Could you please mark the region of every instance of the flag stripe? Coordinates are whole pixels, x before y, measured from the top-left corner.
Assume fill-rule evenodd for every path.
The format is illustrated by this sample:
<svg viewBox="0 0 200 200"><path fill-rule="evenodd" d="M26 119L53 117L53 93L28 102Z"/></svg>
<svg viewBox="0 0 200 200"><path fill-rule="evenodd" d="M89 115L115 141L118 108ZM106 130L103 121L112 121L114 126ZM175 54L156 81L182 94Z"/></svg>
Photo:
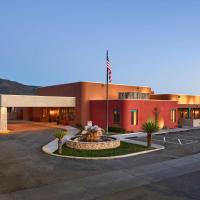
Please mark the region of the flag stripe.
<svg viewBox="0 0 200 200"><path fill-rule="evenodd" d="M108 79L111 84L112 80L112 72L111 63L109 62L108 51L107 52L107 59L106 57L107 65L106 63L107 67L107 73Z"/></svg>

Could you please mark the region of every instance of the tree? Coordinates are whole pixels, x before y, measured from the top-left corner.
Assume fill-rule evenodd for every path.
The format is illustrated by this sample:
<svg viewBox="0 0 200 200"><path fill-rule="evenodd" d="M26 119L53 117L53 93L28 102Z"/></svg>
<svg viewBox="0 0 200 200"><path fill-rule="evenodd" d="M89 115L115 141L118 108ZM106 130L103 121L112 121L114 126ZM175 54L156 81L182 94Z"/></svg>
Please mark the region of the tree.
<svg viewBox="0 0 200 200"><path fill-rule="evenodd" d="M143 124L143 129L145 133L146 131L147 135L147 144L148 148L150 148L152 143L152 133L157 132L159 129L158 124L156 122L148 121Z"/></svg>
<svg viewBox="0 0 200 200"><path fill-rule="evenodd" d="M55 136L58 140L58 153L61 154L62 154L62 140L65 135L66 135L67 131L68 130L59 129L57 130L56 131Z"/></svg>

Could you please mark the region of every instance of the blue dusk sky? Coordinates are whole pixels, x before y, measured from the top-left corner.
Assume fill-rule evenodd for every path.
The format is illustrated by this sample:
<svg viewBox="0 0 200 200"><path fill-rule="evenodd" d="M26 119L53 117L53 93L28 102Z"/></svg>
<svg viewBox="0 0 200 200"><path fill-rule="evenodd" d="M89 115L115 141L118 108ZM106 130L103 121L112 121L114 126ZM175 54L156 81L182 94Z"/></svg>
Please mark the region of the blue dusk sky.
<svg viewBox="0 0 200 200"><path fill-rule="evenodd" d="M106 64L106 50L109 49L109 57L112 64L113 79L113 83L150 86L158 93L179 93L200 94L200 0L0 0L0 77L21 82L25 84L45 86L55 84L79 81L84 81L105 82Z"/></svg>

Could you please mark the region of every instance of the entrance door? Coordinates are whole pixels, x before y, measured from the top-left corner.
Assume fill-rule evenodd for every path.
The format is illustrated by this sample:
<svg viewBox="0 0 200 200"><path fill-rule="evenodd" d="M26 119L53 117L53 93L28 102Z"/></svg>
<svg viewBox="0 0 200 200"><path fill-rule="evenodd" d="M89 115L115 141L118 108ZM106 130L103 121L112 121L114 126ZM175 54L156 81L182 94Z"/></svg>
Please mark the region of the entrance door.
<svg viewBox="0 0 200 200"><path fill-rule="evenodd" d="M57 121L59 117L59 109L50 109L49 112L49 122L57 122Z"/></svg>

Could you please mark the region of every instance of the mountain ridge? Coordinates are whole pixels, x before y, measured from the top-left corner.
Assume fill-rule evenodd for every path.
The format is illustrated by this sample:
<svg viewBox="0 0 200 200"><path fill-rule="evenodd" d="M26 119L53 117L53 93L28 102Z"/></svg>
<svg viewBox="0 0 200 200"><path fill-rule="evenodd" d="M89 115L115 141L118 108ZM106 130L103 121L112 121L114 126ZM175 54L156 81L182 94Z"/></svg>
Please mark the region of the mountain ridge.
<svg viewBox="0 0 200 200"><path fill-rule="evenodd" d="M0 94L5 94L22 95L35 95L36 93L37 88L39 88L39 86L26 85L19 82L6 79L0 78Z"/></svg>

